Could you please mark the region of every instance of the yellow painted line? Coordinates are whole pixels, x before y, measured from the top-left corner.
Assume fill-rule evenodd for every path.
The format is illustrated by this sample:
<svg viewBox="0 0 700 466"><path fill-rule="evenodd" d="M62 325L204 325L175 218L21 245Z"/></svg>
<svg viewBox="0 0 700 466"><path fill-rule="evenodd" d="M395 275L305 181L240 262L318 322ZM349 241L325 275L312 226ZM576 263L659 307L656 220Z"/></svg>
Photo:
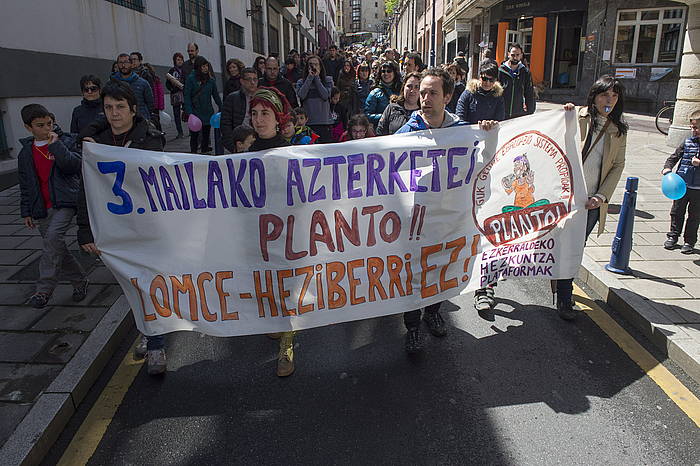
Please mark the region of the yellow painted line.
<svg viewBox="0 0 700 466"><path fill-rule="evenodd" d="M667 369L626 331L609 315L594 303L592 299L579 287L574 285L574 293L583 299L575 299L586 315L590 318L636 363L697 426L700 427L700 400Z"/></svg>
<svg viewBox="0 0 700 466"><path fill-rule="evenodd" d="M141 337L137 337L126 355L88 414L58 463L59 466L66 466L85 465L90 460L111 422L116 411L122 402L125 395L142 366L145 360L134 360L133 355L133 350Z"/></svg>

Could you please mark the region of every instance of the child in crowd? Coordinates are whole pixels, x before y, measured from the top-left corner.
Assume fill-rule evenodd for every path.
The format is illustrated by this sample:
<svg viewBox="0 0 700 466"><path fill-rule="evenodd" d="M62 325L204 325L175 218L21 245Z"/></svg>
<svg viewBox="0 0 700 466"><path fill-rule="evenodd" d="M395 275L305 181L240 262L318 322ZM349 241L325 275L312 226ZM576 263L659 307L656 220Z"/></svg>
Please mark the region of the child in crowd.
<svg viewBox="0 0 700 466"><path fill-rule="evenodd" d="M254 129L250 125L242 124L233 129L232 133L233 141L235 145L235 153L240 153L247 152L255 140L255 133Z"/></svg>
<svg viewBox="0 0 700 466"><path fill-rule="evenodd" d="M291 144L312 144L320 137L310 129L306 124L308 120L308 116L305 109L302 106L294 109L292 113L294 117L296 132ZM310 142L301 142L305 136L309 138Z"/></svg>
<svg viewBox="0 0 700 466"><path fill-rule="evenodd" d="M664 248L670 250L676 247L679 236L683 232L684 244L681 248L681 253L690 254L694 252L700 221L700 130L699 126L700 120L700 109L690 114L690 124L691 136L687 138L667 160L662 171L664 175L671 172L674 166L678 163L677 174L683 178L687 187L686 194L681 198L674 201L670 212L671 220L670 230L667 234L667 239L664 244ZM682 231L685 222L685 231ZM688 214L686 219L686 209Z"/></svg>
<svg viewBox="0 0 700 466"><path fill-rule="evenodd" d="M331 137L334 142L338 142L343 133L346 131L348 123L348 112L347 107L340 103L341 93L338 87L333 87L331 91L330 104Z"/></svg>
<svg viewBox="0 0 700 466"><path fill-rule="evenodd" d="M283 124L280 125L280 133L283 137L286 140L292 144L292 139L294 138L296 131L295 125L294 118L292 114L288 114Z"/></svg>
<svg viewBox="0 0 700 466"><path fill-rule="evenodd" d="M39 278L36 284L36 291L29 299L29 304L35 308L42 308L46 306L58 282L60 273L73 284L73 301L80 302L86 297L88 282L86 275L80 264L68 250L65 241L65 235L76 213L81 171L81 155L74 150L75 140L62 132L58 126L54 127L55 117L44 107L38 104L29 104L21 109L21 117L31 136L21 140L22 147L18 157L18 167L21 215L26 226L31 229L38 227L43 240L43 250L39 265Z"/></svg>

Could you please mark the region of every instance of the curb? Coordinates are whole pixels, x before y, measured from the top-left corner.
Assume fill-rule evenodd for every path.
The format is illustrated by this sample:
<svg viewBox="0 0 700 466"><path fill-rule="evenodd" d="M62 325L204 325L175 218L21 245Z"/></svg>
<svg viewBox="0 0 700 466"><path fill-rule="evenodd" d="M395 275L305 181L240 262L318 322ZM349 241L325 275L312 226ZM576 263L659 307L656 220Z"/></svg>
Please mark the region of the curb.
<svg viewBox="0 0 700 466"><path fill-rule="evenodd" d="M40 463L73 415L95 381L127 333L134 325L129 305L125 297L121 295L109 309L73 357L49 386L37 399L35 403L0 450L0 457L3 465L35 465Z"/></svg>
<svg viewBox="0 0 700 466"><path fill-rule="evenodd" d="M614 274L607 271L584 252L582 266L579 270L578 278L597 293L612 307L619 311L622 316L639 330L648 338L669 358L688 374L691 378L700 384L700 355L697 344L683 330L681 326L675 324L658 311L654 302L645 297L626 289L624 283Z"/></svg>

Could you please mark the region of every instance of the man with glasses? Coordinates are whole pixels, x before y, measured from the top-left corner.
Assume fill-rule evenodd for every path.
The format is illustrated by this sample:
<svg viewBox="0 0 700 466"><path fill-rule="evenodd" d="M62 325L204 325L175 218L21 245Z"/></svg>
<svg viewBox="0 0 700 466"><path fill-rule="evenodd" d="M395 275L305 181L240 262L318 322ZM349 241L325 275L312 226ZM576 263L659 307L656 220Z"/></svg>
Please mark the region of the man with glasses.
<svg viewBox="0 0 700 466"><path fill-rule="evenodd" d="M83 98L80 105L74 108L72 114L70 130L71 133L78 134L97 118L98 116L103 115L102 103L100 98L101 80L97 77L93 75L86 75L80 78L80 85Z"/></svg>
<svg viewBox="0 0 700 466"><path fill-rule="evenodd" d="M249 105L252 97L258 89L258 78L256 70L252 68L244 68L240 73L241 77L240 81L241 89L230 94L225 99L221 111L221 119L220 126L222 137L222 143L227 150L232 153L236 151L233 130L237 127L242 124L250 125L250 118Z"/></svg>
<svg viewBox="0 0 700 466"><path fill-rule="evenodd" d="M292 108L295 108L299 106L297 96L292 83L280 74L280 65L279 60L275 57L271 56L267 58L265 65L265 75L260 80L259 86L275 88L284 94Z"/></svg>
<svg viewBox="0 0 700 466"><path fill-rule="evenodd" d="M122 53L117 58L117 63L118 71L112 75L112 79L127 83L132 90L137 101L138 114L147 120L151 120L151 115L155 109L154 100L152 89L148 82L133 72L130 57L127 53Z"/></svg>

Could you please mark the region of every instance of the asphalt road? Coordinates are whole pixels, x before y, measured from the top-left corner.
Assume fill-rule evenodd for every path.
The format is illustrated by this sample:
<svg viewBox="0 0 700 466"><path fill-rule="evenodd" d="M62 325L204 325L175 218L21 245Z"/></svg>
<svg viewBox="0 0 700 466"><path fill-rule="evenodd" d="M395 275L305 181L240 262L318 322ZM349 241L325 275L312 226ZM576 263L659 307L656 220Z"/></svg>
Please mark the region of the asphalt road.
<svg viewBox="0 0 700 466"><path fill-rule="evenodd" d="M403 351L404 328L399 315L309 330L298 333L296 353L297 370L289 379L275 377L276 342L262 336L223 339L182 332L168 336L168 373L163 377L149 377L143 368L130 387L89 465L164 464L174 465L275 464L694 464L700 462L700 437L696 425L590 319L582 315L575 324L560 320L551 306L551 294L541 281L506 281L496 289L500 299L492 321L482 319L473 311L471 293L442 304L451 331L444 340L428 336L424 353L410 358ZM58 459L71 434L67 431L46 462ZM683 380L697 394L698 388Z"/></svg>

